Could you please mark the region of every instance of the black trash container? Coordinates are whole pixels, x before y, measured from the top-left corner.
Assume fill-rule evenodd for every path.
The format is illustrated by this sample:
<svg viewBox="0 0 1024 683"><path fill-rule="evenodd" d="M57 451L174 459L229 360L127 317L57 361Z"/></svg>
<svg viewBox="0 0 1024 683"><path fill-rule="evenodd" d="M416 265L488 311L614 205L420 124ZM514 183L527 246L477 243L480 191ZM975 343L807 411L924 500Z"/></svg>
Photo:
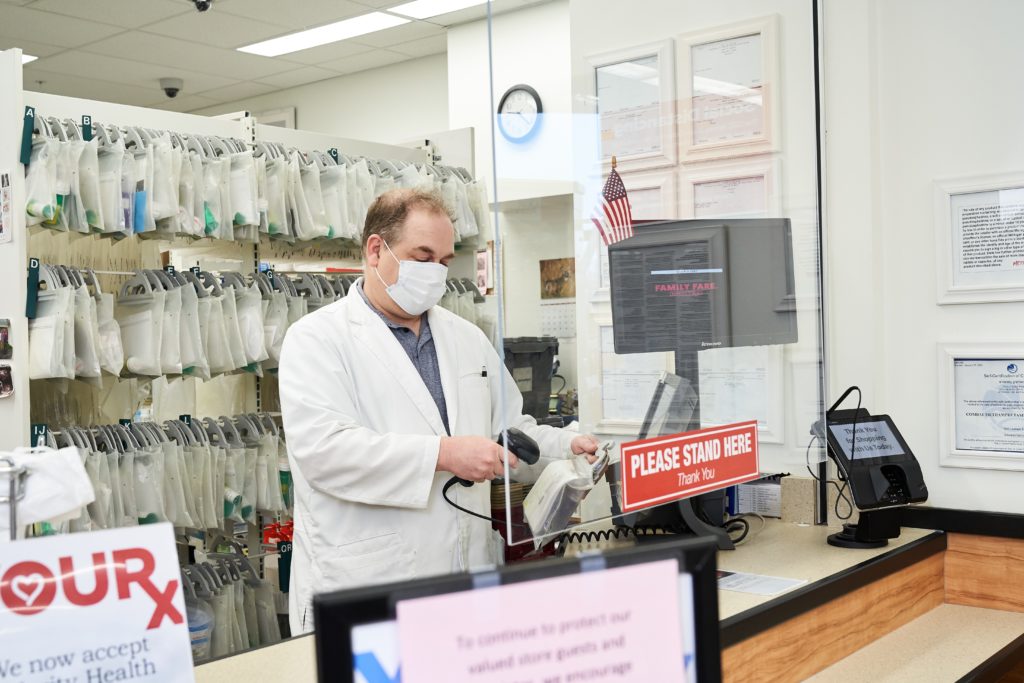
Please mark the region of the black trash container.
<svg viewBox="0 0 1024 683"><path fill-rule="evenodd" d="M549 400L551 389L551 376L554 357L558 351L558 339L551 336L542 337L525 337L507 338L503 340L505 356L505 363L523 397L523 413L538 418L548 417Z"/></svg>

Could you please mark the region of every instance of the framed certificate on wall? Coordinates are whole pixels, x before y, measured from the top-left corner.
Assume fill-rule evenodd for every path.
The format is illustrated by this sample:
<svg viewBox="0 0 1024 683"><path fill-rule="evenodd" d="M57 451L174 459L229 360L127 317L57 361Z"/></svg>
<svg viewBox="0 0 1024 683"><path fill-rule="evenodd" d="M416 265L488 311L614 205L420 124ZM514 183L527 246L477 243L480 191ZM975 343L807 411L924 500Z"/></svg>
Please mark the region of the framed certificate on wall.
<svg viewBox="0 0 1024 683"><path fill-rule="evenodd" d="M675 66L672 41L663 41L591 56L589 60L594 69L596 99L600 130L600 159L606 168L610 166L612 158L616 158L619 172L668 166L677 164Z"/></svg>
<svg viewBox="0 0 1024 683"><path fill-rule="evenodd" d="M754 157L686 166L680 171L680 216L687 218L715 218L726 217L737 218L778 217L781 211L781 175L778 168L779 162L775 155L761 155Z"/></svg>
<svg viewBox="0 0 1024 683"><path fill-rule="evenodd" d="M942 304L1024 301L1024 172L947 180L936 182L935 203L938 289L938 302Z"/></svg>
<svg viewBox="0 0 1024 683"><path fill-rule="evenodd" d="M678 57L680 80L680 136L682 161L690 162L763 153L775 150L779 136L779 117L778 108L780 83L776 42L777 16L763 18L685 34L679 37Z"/></svg>
<svg viewBox="0 0 1024 683"><path fill-rule="evenodd" d="M971 344L939 345L938 368L940 408L939 427L940 462L943 466L1003 470L1024 470L1024 344L977 343Z"/></svg>

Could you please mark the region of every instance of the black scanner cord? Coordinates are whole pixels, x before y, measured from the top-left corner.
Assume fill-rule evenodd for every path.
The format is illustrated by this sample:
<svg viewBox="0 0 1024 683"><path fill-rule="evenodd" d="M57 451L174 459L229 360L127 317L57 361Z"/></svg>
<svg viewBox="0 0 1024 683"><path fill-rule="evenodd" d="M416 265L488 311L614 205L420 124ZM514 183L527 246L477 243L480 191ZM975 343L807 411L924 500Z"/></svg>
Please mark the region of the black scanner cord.
<svg viewBox="0 0 1024 683"><path fill-rule="evenodd" d="M453 501L448 496L448 492L456 483L466 486L472 486L474 482L466 480L453 476L444 485L442 491L442 495L445 501L454 508L466 514L488 521L505 524L506 520L496 518L480 514L459 505ZM529 529L529 524L510 522L512 526Z"/></svg>
<svg viewBox="0 0 1024 683"><path fill-rule="evenodd" d="M520 430L515 428L508 428L497 441L520 460L532 465L538 461L540 456L539 449L535 441ZM442 494L445 501L454 508L464 513L487 521L503 524L507 521L480 514L459 505L448 497L448 491L457 483L469 488L475 482L454 476L443 485ZM509 522L514 527L530 529L529 524Z"/></svg>

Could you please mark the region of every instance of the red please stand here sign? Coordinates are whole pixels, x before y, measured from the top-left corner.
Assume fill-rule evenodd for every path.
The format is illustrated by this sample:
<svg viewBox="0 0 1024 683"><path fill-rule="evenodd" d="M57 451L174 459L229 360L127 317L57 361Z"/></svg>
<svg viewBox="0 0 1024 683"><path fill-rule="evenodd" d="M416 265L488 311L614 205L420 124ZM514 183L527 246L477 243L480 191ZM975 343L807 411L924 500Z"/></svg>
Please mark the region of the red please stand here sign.
<svg viewBox="0 0 1024 683"><path fill-rule="evenodd" d="M756 420L672 435L658 437L622 444L621 451L622 493L623 512L629 512L749 481L759 477L757 426Z"/></svg>

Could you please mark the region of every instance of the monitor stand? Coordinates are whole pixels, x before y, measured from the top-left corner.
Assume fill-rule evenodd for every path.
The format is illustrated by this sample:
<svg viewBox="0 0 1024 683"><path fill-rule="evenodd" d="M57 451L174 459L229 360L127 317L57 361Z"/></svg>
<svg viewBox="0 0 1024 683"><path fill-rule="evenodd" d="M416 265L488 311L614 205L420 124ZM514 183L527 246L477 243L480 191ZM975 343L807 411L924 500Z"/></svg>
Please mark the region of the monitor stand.
<svg viewBox="0 0 1024 683"><path fill-rule="evenodd" d="M724 489L678 501L681 518L696 536L714 536L720 550L732 550L736 547L723 527L708 524L698 517L697 510L705 505L715 511L725 508L723 502ZM690 409L690 422L679 431L692 431L701 429L698 350L676 350L675 355L675 374L687 381L692 392L689 398L691 405L686 407ZM678 392L677 396L683 396L685 401L687 392ZM714 516L713 521L719 521Z"/></svg>
<svg viewBox="0 0 1024 683"><path fill-rule="evenodd" d="M845 548L860 549L880 548L886 546L889 538L897 538L900 534L900 515L899 508L886 508L888 509L861 511L857 524L843 524L843 531L832 534L827 537L827 543L833 546Z"/></svg>

